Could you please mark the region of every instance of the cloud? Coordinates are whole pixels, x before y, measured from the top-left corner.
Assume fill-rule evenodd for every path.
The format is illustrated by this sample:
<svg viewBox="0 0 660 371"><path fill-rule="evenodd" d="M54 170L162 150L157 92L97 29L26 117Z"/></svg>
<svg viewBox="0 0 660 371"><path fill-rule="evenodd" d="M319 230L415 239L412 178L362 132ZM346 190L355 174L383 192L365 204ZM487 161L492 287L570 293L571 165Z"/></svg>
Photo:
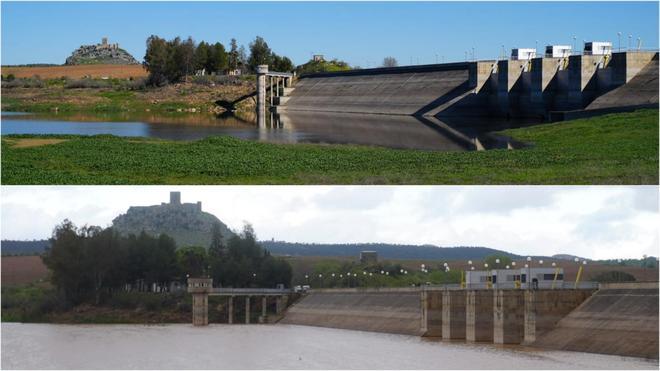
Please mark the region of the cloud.
<svg viewBox="0 0 660 371"><path fill-rule="evenodd" d="M169 191L182 191L182 202L202 202L204 210L217 216L233 229L240 230L244 221L252 223L259 237L298 242L344 243L353 242L382 242L406 244L433 244L441 246L488 246L523 255L549 255L565 253L592 258L638 257L643 254L659 256L657 187L608 187L472 186L335 187L329 186L137 186L52 187L2 186L2 238L9 239L47 238L56 224L67 218L78 224L109 225L114 217L124 212L132 205L151 205L169 201Z"/></svg>

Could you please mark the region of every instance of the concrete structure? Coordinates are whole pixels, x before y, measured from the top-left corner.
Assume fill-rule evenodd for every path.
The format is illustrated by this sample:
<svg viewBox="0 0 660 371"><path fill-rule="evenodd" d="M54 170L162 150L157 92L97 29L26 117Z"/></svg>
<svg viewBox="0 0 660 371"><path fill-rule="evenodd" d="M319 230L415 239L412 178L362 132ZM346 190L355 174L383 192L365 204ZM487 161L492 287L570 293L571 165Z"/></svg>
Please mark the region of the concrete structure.
<svg viewBox="0 0 660 371"><path fill-rule="evenodd" d="M591 42L585 42L584 47L584 51L583 51L585 55L612 55L612 42L601 42L593 41Z"/></svg>
<svg viewBox="0 0 660 371"><path fill-rule="evenodd" d="M208 295L212 288L212 279L206 278L188 278L188 292L192 294L192 322L194 326L204 326L208 325Z"/></svg>
<svg viewBox="0 0 660 371"><path fill-rule="evenodd" d="M536 58L536 49L528 48L513 48L511 54L511 59L514 60L523 60L527 61Z"/></svg>
<svg viewBox="0 0 660 371"><path fill-rule="evenodd" d="M360 263L365 264L376 264L378 261L378 255L376 251L361 251L360 254Z"/></svg>
<svg viewBox="0 0 660 371"><path fill-rule="evenodd" d="M395 288L391 289L342 289L310 290L308 294L288 309L281 323L380 332L415 335L422 335L421 321L422 317L420 293L419 289Z"/></svg>
<svg viewBox="0 0 660 371"><path fill-rule="evenodd" d="M188 292L192 294L193 300L192 321L194 326L203 326L208 325L208 296L224 296L228 298L227 302L228 324L234 323L235 316L234 305L234 297L245 297L245 311L244 322L247 324L251 323L251 308L253 304L251 300L252 297L261 297L261 314L258 323L267 323L269 319L267 308L268 308L268 298L276 297L276 315L274 318L278 319L282 312L288 302L288 296L293 294L291 290L285 289L254 289L212 288L212 279L208 278L188 278Z"/></svg>
<svg viewBox="0 0 660 371"><path fill-rule="evenodd" d="M517 288L556 289L562 289L564 285L564 275L563 268L559 267L530 267L518 269L502 269L465 271L465 283L467 288L477 289L496 288L503 288L508 289Z"/></svg>
<svg viewBox="0 0 660 371"><path fill-rule="evenodd" d="M645 283L632 283L605 284L593 295L559 321L555 327L543 334L538 335L532 345L545 348L651 358L658 359L659 344L658 321L658 282Z"/></svg>
<svg viewBox="0 0 660 371"><path fill-rule="evenodd" d="M494 316L493 307L494 303L492 290L467 290L466 295L466 341L471 342L493 342L493 320Z"/></svg>
<svg viewBox="0 0 660 371"><path fill-rule="evenodd" d="M290 88L292 84L293 74L289 73L269 71L269 65L257 65L257 121L260 126L266 125L266 100L269 89L270 91L270 106L282 103L276 99L284 95L284 89Z"/></svg>
<svg viewBox="0 0 660 371"><path fill-rule="evenodd" d="M529 344L533 343L538 337L553 329L558 322L581 304L592 295L595 290L572 290L568 291L554 290L524 290L524 343Z"/></svg>
<svg viewBox="0 0 660 371"><path fill-rule="evenodd" d="M621 88L654 61L657 52L636 52L608 53L606 44L591 43L594 50L583 55L568 55L568 48L564 45L549 46L549 57L533 57L534 50L517 49L518 55L515 59L369 69L330 73L320 73L300 77L295 88L277 107L278 112L306 111L448 117L457 116L552 117L554 112L582 110L599 97L615 89ZM620 91L630 98L614 105L611 109L621 109L641 104L658 103L657 84L655 84L655 93L641 97L632 90Z"/></svg>
<svg viewBox="0 0 660 371"><path fill-rule="evenodd" d="M170 192L170 204L175 205L180 205L181 203L181 196L180 192L176 191L178 192Z"/></svg>
<svg viewBox="0 0 660 371"><path fill-rule="evenodd" d="M493 326L493 341L497 344L519 344L523 341L524 327L524 301L523 299L524 291L520 290L495 290L493 307L494 311Z"/></svg>
<svg viewBox="0 0 660 371"><path fill-rule="evenodd" d="M442 292L442 338L451 340L458 339L465 339L466 331L466 295L464 290L446 290Z"/></svg>
<svg viewBox="0 0 660 371"><path fill-rule="evenodd" d="M570 56L572 53L572 47L568 45L546 45L545 56L547 58L564 58Z"/></svg>

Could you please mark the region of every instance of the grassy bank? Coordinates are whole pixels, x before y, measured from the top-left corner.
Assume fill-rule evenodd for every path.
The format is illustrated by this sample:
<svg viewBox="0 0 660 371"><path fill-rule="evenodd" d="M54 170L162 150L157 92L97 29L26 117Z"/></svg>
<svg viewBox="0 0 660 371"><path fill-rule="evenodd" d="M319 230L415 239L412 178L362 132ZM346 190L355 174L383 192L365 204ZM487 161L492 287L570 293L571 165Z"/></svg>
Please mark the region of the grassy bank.
<svg viewBox="0 0 660 371"><path fill-rule="evenodd" d="M2 111L43 113L47 112L70 113L154 112L220 112L225 110L214 103L219 100L232 101L255 90L255 84L250 77L240 78L231 78L224 76L202 76L193 78L192 82L167 85L162 87L152 87L146 86L144 79L129 80L123 79L69 79L65 78L44 80L36 78L17 79L12 81L3 81L2 92ZM248 100L236 108L240 110L250 110L252 102Z"/></svg>
<svg viewBox="0 0 660 371"><path fill-rule="evenodd" d="M214 137L192 142L179 142L106 136L83 137L79 136L3 136L2 167L2 183L7 184L303 184L613 184L658 184L658 110L642 110L631 113L624 113L504 131L503 133L532 146L519 150L497 150L473 152L438 152L390 149L347 145L284 145L252 142L226 137ZM34 146L20 145L31 139L66 139L55 144Z"/></svg>
<svg viewBox="0 0 660 371"><path fill-rule="evenodd" d="M29 286L2 288L2 322L68 323L95 323L100 324L123 323L189 323L191 316L191 299L190 295L183 293L162 294L131 292L120 292L105 300L99 305L82 304L74 306L68 303L50 286L27 285ZM211 318L220 317L214 308L210 308Z"/></svg>

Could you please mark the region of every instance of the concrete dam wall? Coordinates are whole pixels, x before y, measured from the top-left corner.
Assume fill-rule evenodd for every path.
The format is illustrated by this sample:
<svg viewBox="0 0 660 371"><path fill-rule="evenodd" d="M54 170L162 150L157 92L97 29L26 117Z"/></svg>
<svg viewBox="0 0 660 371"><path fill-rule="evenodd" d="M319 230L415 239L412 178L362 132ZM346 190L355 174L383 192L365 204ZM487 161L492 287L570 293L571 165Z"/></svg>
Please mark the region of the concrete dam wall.
<svg viewBox="0 0 660 371"><path fill-rule="evenodd" d="M286 104L286 110L403 115L426 115L436 111L446 104L470 91L469 84L469 63L454 63L438 65L370 69L344 72L316 74L300 78Z"/></svg>
<svg viewBox="0 0 660 371"><path fill-rule="evenodd" d="M388 289L363 291L348 289L344 290L333 290L313 291L289 308L280 323L380 332L414 335L421 335L421 308L419 291L414 291L403 289Z"/></svg>
<svg viewBox="0 0 660 371"><path fill-rule="evenodd" d="M658 282L646 284L640 283L603 285L599 291L560 321L554 329L539 337L533 345L545 348L651 358L658 359L659 335L658 324Z"/></svg>
<svg viewBox="0 0 660 371"><path fill-rule="evenodd" d="M611 111L658 105L658 52L616 52L611 55L576 55L560 58L537 58L526 60L479 61L447 64L370 69L302 76L286 98L281 100L277 111L303 111L448 117L483 116L518 117L571 117L558 114L551 116L552 112L568 112L606 108Z"/></svg>

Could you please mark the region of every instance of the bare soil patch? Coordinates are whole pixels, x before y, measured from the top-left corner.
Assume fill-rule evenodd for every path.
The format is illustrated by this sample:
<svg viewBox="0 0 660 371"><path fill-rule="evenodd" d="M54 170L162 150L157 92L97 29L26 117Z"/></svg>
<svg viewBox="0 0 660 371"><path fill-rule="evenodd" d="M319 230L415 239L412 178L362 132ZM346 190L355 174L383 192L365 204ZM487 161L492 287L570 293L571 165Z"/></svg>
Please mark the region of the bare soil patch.
<svg viewBox="0 0 660 371"><path fill-rule="evenodd" d="M11 144L12 147L17 148L25 148L42 146L61 143L67 141L66 139L50 139L28 138L22 139L15 139L7 140L7 142Z"/></svg>
<svg viewBox="0 0 660 371"><path fill-rule="evenodd" d="M12 74L16 77L23 78L38 76L43 79L48 79L64 77L75 78L79 79L85 77L100 78L104 77L113 78L147 77L147 73L142 65L115 65L100 64L96 65L59 66L37 67L2 67L2 75Z"/></svg>
<svg viewBox="0 0 660 371"><path fill-rule="evenodd" d="M47 279L48 277L48 270L39 256L3 256L1 259L1 278L2 286L12 286L23 285Z"/></svg>

